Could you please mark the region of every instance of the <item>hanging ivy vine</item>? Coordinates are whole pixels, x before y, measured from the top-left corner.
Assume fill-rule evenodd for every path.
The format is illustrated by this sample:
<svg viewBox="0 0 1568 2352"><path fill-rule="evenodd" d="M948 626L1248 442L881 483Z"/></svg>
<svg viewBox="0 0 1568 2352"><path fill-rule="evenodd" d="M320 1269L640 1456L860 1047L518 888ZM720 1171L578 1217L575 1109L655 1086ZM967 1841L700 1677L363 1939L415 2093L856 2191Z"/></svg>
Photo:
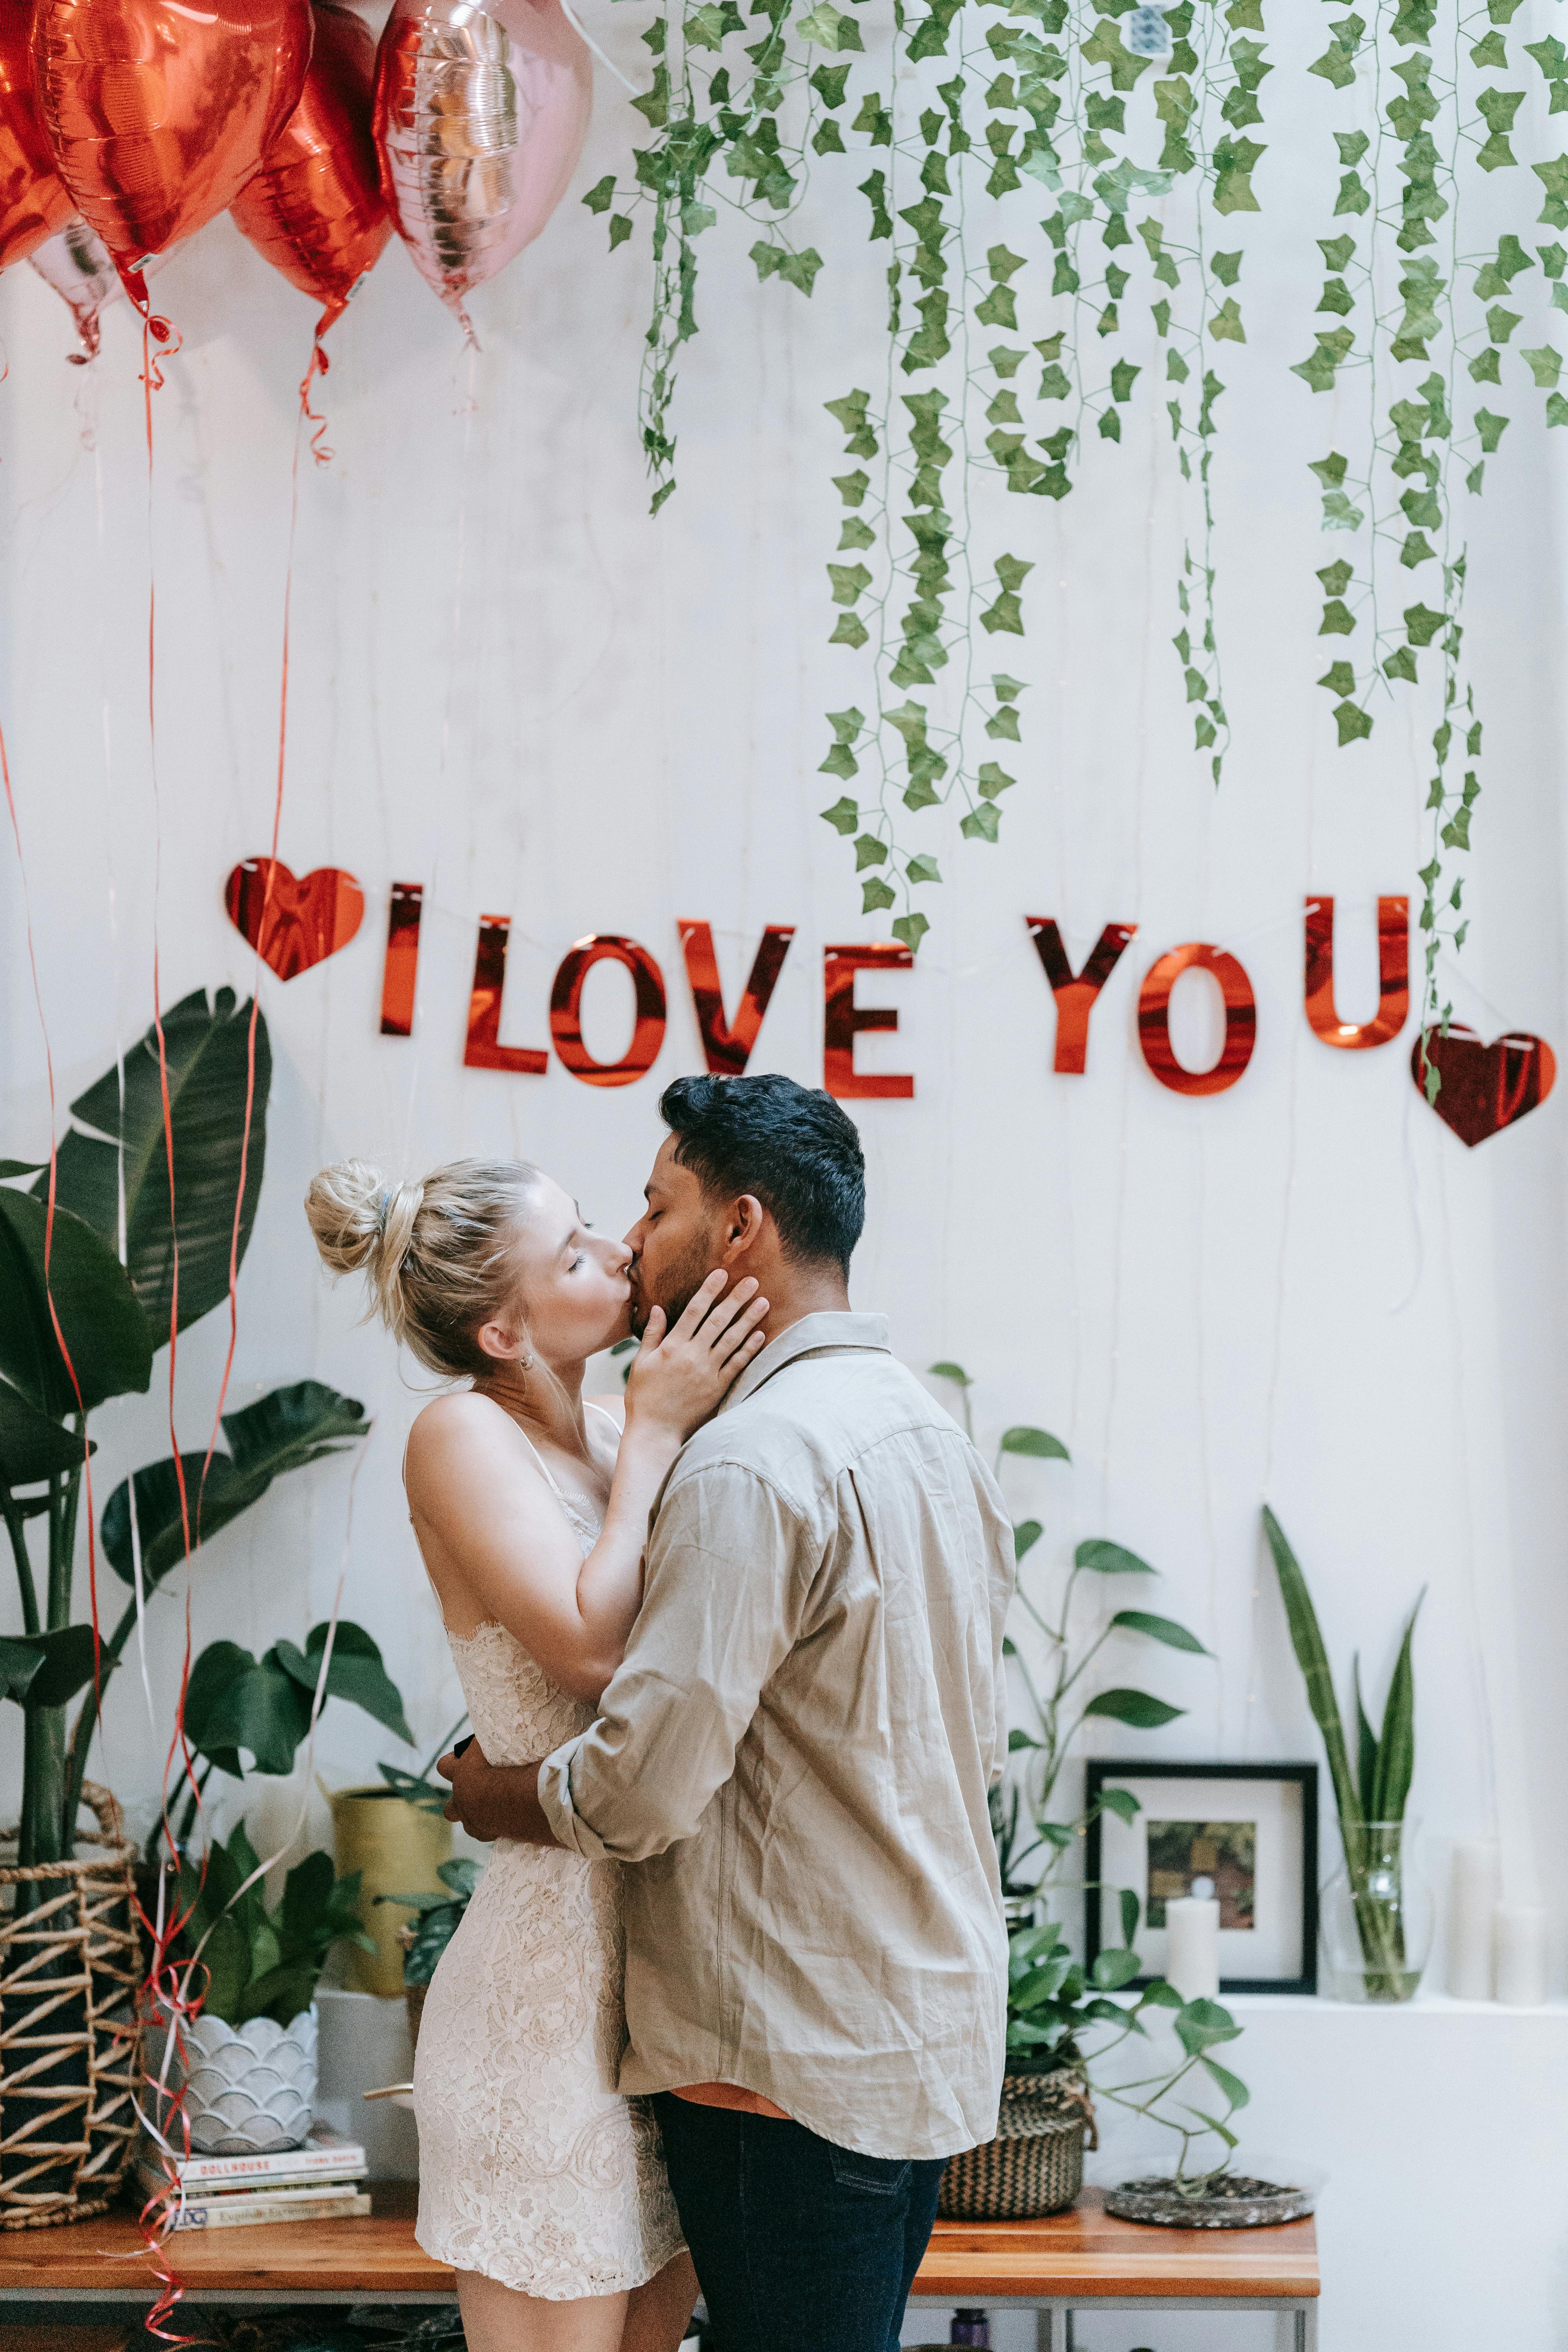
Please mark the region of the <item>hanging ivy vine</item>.
<svg viewBox="0 0 1568 2352"><path fill-rule="evenodd" d="M996 843L1024 743L1026 686L1004 667L1006 640L1025 635L1038 524L1010 498L1065 499L1091 463L1112 462L1131 404L1158 383L1186 511L1172 637L1200 751L1217 787L1227 751L1215 469L1226 345L1245 343L1243 215L1258 212L1268 59L1264 0L895 0L892 40L868 54L855 7L790 0L670 0L646 31L654 82L637 104L653 131L625 189L607 176L584 200L607 218L612 250L649 213L655 294L642 379L642 431L658 509L675 486L671 414L680 348L698 330L698 243L727 207L751 222L755 268L809 298L824 261L795 234L814 160L844 158L869 243L886 248L886 334L878 375L826 403L840 440L837 540L826 562L826 597L847 677L820 768L844 788L823 816L852 845L867 911L891 911L894 933L915 949L930 925L915 896L942 877L924 812L955 808L963 837ZM1320 567L1322 635L1345 640L1321 676L1341 746L1366 740L1391 698L1412 689L1433 697L1430 856L1422 874L1426 1023L1450 1015L1436 1001L1437 955L1466 938L1461 871L1479 784L1481 730L1464 656L1465 500L1479 492L1510 420L1471 393L1524 371L1547 395L1547 422L1568 422L1551 341L1517 341L1519 278L1533 273L1551 308L1568 309L1567 250L1506 233L1480 254L1464 245L1464 194L1479 175L1523 170L1510 141L1527 92L1502 85L1517 0L1372 0L1369 19L1329 0L1324 48L1308 71L1332 97L1335 169L1314 348L1293 371L1315 394L1363 381L1367 399L1313 467L1332 553ZM1568 110L1568 48L1552 37L1526 45L1552 114ZM1568 228L1568 156L1534 162L1547 226ZM1298 91L1292 122L1322 117Z"/></svg>

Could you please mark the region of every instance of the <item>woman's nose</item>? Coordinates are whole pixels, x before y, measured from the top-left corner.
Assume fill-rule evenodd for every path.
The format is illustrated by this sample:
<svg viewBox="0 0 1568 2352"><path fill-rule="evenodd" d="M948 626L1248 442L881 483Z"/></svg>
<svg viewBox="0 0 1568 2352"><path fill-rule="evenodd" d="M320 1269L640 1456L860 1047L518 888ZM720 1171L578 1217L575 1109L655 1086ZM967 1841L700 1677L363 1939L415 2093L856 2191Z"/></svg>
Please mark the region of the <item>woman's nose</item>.
<svg viewBox="0 0 1568 2352"><path fill-rule="evenodd" d="M609 1262L616 1275L624 1275L634 1261L635 1253L625 1242L612 1244L609 1254Z"/></svg>

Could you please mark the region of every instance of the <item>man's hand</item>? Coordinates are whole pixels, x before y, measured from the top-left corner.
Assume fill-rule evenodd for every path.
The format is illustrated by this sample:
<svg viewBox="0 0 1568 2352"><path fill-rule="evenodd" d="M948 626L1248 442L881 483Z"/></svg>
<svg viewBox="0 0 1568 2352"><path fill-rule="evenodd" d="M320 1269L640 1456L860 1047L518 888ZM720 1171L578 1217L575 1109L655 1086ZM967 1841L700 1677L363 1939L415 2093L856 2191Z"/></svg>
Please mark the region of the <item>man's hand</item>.
<svg viewBox="0 0 1568 2352"><path fill-rule="evenodd" d="M482 1843L506 1838L548 1846L556 1842L537 1797L539 1763L502 1767L490 1766L476 1738L460 1752L451 1752L438 1759L436 1770L452 1785L452 1797L444 1809L445 1818L459 1823L470 1836Z"/></svg>

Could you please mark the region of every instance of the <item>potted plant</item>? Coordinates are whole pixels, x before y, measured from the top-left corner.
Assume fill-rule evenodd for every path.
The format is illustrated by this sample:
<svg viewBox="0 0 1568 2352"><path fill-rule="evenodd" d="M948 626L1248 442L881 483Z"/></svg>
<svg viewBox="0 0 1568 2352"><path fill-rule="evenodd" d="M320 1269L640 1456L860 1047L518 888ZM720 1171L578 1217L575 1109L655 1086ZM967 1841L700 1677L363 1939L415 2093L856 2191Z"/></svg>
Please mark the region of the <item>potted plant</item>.
<svg viewBox="0 0 1568 2352"><path fill-rule="evenodd" d="M1107 1790L1096 1808L1063 1822L1052 1815L1058 1788L1076 1736L1087 1721L1110 1719L1141 1729L1161 1729L1185 1710L1140 1688L1115 1686L1096 1689L1087 1678L1103 1645L1117 1633L1203 1657L1209 1654L1200 1640L1178 1622L1135 1607L1116 1610L1087 1646L1078 1646L1074 1616L1079 1578L1156 1577L1158 1570L1127 1549L1104 1537L1080 1542L1053 1599L1030 1593L1021 1572L1016 1598L1044 1650L1046 1669L1038 1683L1011 1635L1004 1642L1005 1655L1013 1662L1028 1703L1031 1721L1010 1731L1009 1752L1025 1759L1019 1779L991 1793L991 1811L1010 1927L1031 1925L1042 1900L1048 1901L1062 1866L1097 1811L1108 1806L1128 1819L1138 1811L1137 1801L1127 1791ZM1016 1425L1004 1431L994 1455L995 1471L1005 1457L1069 1461L1068 1447L1037 1426ZM958 1386L964 1429L973 1442L972 1379L956 1361L933 1364L930 1372ZM1015 1554L1020 1567L1044 1533L1040 1521L1029 1518L1014 1527ZM1025 1867L1038 1855L1032 1878Z"/></svg>
<svg viewBox="0 0 1568 2352"><path fill-rule="evenodd" d="M137 1944L132 1917L132 1848L119 1836L108 1798L97 1792L98 1836L85 1841L78 1829L100 1703L146 1601L201 1542L264 1494L272 1478L365 1433L359 1406L315 1382L300 1383L226 1417L223 1447L153 1465L111 1494L100 1529L104 1559L129 1590L110 1622L80 1605L77 1581L91 1413L109 1399L148 1390L157 1350L225 1300L248 1243L262 1179L270 1059L265 1022L226 990L187 996L71 1107L77 1124L59 1140L53 1171L38 1160L0 1160L0 1507L16 1577L19 1624L0 1641L0 1693L23 1712L23 1774L14 1860L0 1871L0 1971L23 1979L6 1997L6 2046L0 2067L0 2223L37 2222L101 2210L120 2176L135 2132ZM90 1989L61 1992L61 1980L79 1977L85 1936Z"/></svg>
<svg viewBox="0 0 1568 2352"><path fill-rule="evenodd" d="M1338 1812L1344 1864L1323 1890L1320 1916L1331 1990L1340 1998L1384 2004L1409 2000L1416 1992L1431 1944L1435 1909L1429 1891L1411 1869L1406 1810L1415 1761L1413 1639L1422 1595L1405 1622L1387 1696L1381 1733L1374 1733L1363 1705L1358 1657L1352 1661L1352 1685L1357 1732L1357 1759L1352 1770L1327 1653L1306 1580L1276 1517L1266 1505L1263 1520L1308 1700L1324 1743Z"/></svg>
<svg viewBox="0 0 1568 2352"><path fill-rule="evenodd" d="M1180 2143L1173 2180L1184 2200L1196 2203L1222 2176L1237 2139L1228 2127L1231 2116L1247 2102L1247 2086L1211 2055L1240 2032L1229 2012L1212 2000L1184 2001L1169 1984L1158 1979L1126 2004L1111 1997L1139 1974L1142 1963L1131 1947L1137 1927L1138 1899L1129 1892L1121 1899L1124 1946L1101 1951L1088 1972L1073 1958L1059 1923L1016 1930L1010 1936L1005 2067L997 2137L951 2159L944 2173L938 2211L954 2219L1023 2219L1066 2210L1082 2189L1084 2145L1095 2146L1092 2093L1171 2130ZM1155 2011L1171 2011L1182 2055L1144 2078L1115 2082L1110 2061L1135 2037L1147 2039L1146 2016ZM1226 2105L1218 2118L1175 2103L1174 2095L1198 2067ZM1219 2161L1205 2168L1191 2162L1194 2145L1210 2137L1219 2141Z"/></svg>
<svg viewBox="0 0 1568 2352"><path fill-rule="evenodd" d="M223 1843L214 1841L200 1860L182 1862L174 1895L180 1927L175 1959L196 1980L201 2013L179 2024L166 2077L193 2149L201 2154L258 2155L301 2145L310 2126L317 2084L317 1984L328 1954L339 1944L367 1946L371 1940L357 1917L358 1878L337 1878L327 1853L314 1851L288 1873L280 1903L270 1912L265 1904L262 1867L242 1824Z"/></svg>

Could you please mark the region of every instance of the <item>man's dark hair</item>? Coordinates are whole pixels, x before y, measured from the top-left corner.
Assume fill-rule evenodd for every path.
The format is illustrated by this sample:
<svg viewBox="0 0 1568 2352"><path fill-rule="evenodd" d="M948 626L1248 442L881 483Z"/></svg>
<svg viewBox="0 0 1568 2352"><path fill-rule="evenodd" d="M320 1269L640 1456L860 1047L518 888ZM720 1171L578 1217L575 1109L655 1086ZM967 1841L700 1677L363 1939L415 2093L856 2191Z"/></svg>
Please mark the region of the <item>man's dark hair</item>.
<svg viewBox="0 0 1568 2352"><path fill-rule="evenodd" d="M752 1193L773 1217L785 1255L807 1262L834 1262L847 1271L865 1218L864 1160L857 1127L826 1091L805 1088L782 1075L733 1077L695 1076L678 1079L666 1089L658 1104L662 1118L678 1139L675 1158L696 1175L706 1192L731 1197Z"/></svg>

